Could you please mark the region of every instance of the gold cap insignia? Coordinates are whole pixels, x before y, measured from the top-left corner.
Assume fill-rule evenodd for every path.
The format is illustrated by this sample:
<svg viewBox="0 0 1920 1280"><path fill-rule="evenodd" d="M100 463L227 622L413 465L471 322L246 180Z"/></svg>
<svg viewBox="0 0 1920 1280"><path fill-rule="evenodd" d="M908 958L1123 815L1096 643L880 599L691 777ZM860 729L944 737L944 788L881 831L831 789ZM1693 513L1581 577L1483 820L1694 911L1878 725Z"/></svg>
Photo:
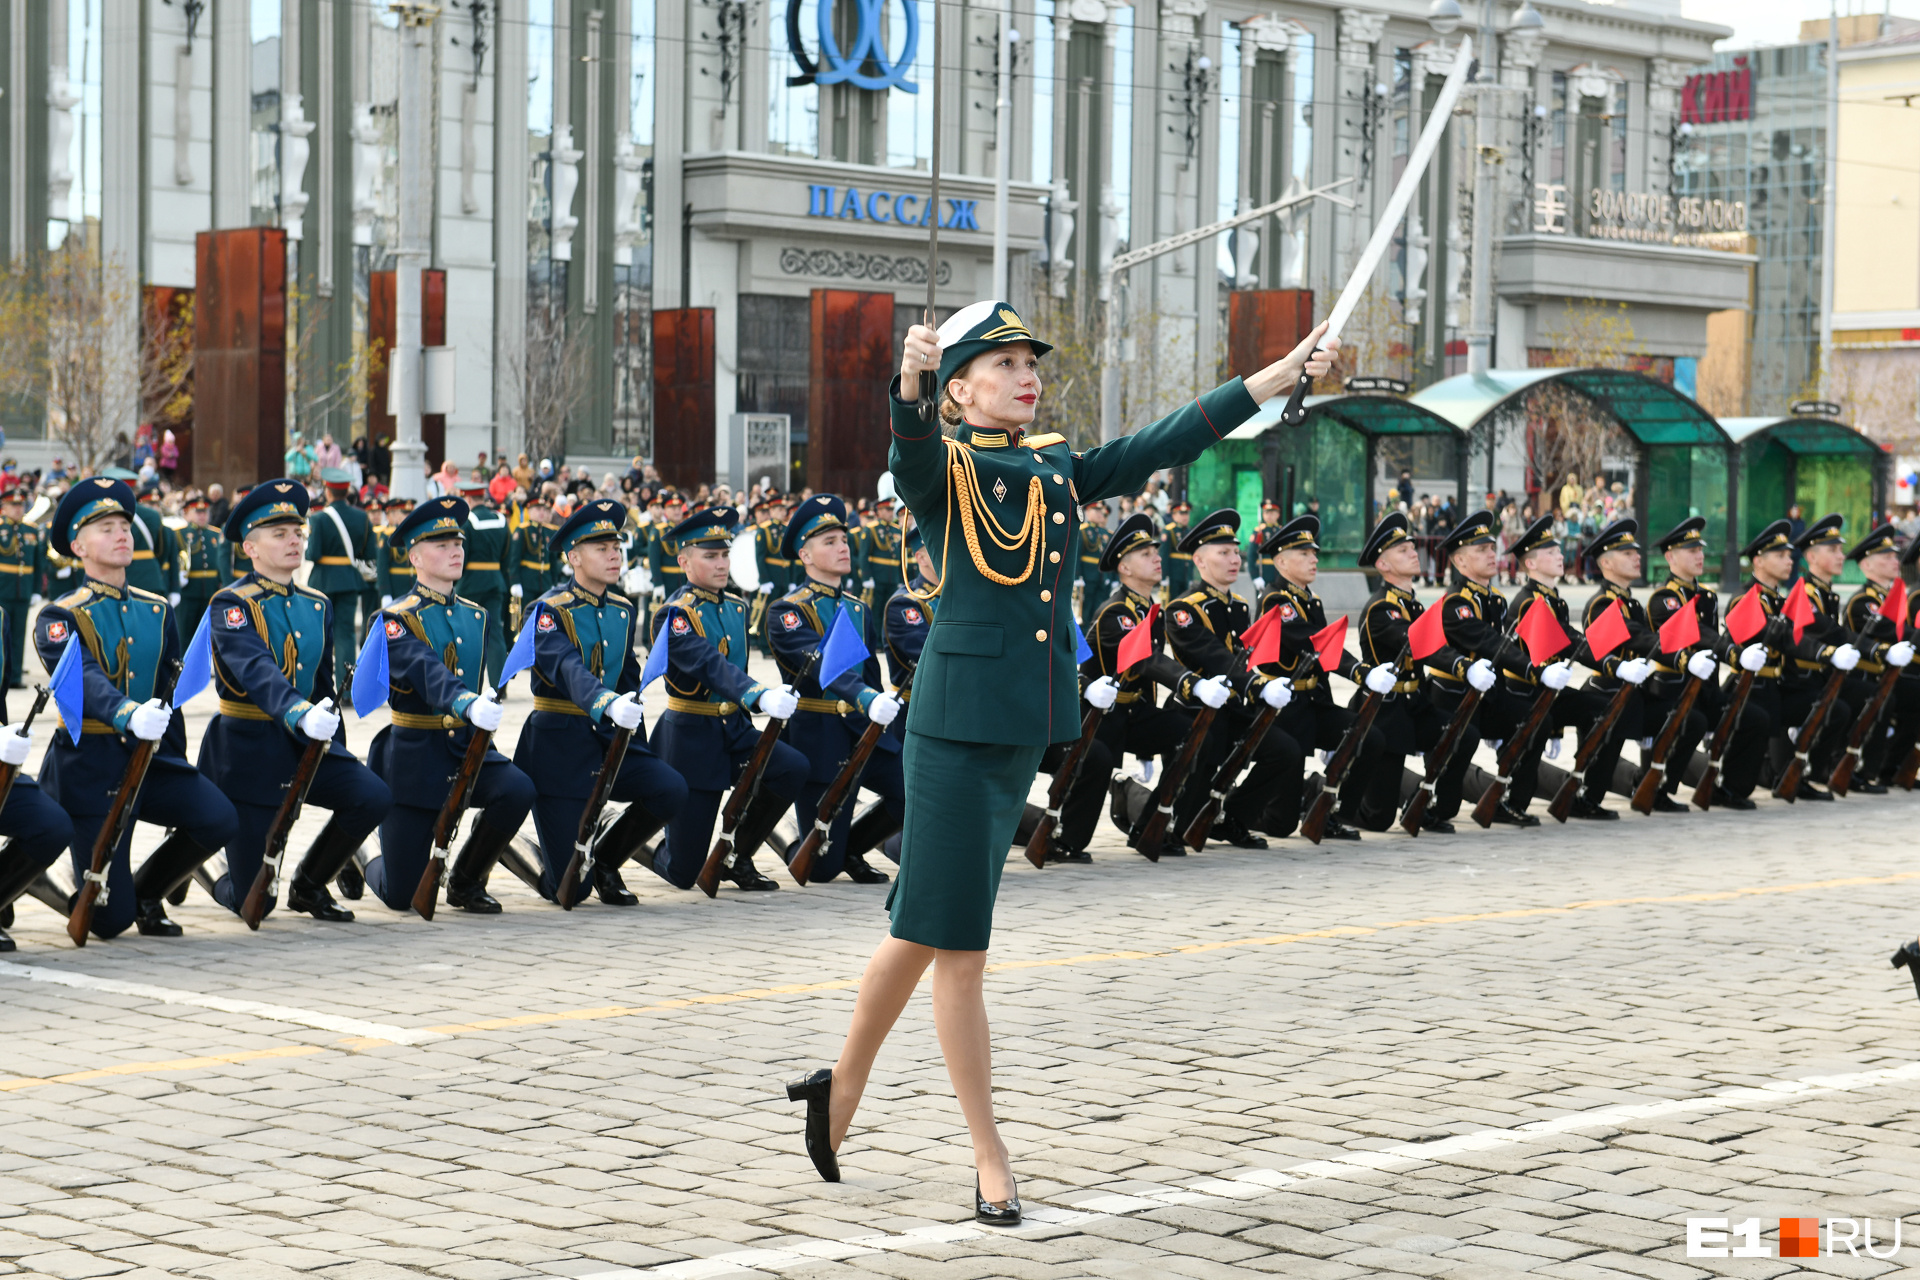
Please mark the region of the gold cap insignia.
<svg viewBox="0 0 1920 1280"><path fill-rule="evenodd" d="M110 488L114 482L111 478L96 478L95 483L101 487L106 488Z"/></svg>
<svg viewBox="0 0 1920 1280"><path fill-rule="evenodd" d="M288 492L292 486L288 484L279 484L274 486L275 491L281 493Z"/></svg>

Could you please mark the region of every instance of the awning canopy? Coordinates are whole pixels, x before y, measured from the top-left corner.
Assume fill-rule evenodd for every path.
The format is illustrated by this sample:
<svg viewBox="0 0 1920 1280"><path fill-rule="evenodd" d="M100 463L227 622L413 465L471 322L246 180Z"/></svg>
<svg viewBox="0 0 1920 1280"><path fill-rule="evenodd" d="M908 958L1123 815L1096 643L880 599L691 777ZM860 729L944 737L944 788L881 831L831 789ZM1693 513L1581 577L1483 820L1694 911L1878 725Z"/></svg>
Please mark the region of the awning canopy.
<svg viewBox="0 0 1920 1280"><path fill-rule="evenodd" d="M1720 426L1735 443L1762 445L1769 442L1778 443L1796 455L1878 455L1884 451L1870 438L1850 427L1830 419L1814 417L1744 417L1720 419Z"/></svg>
<svg viewBox="0 0 1920 1280"><path fill-rule="evenodd" d="M1725 445L1729 438L1714 418L1692 400L1659 380L1634 372L1600 368L1542 368L1457 375L1430 386L1412 397L1410 403L1432 410L1461 429L1470 430L1537 387L1550 382L1563 385L1592 402L1643 445Z"/></svg>
<svg viewBox="0 0 1920 1280"><path fill-rule="evenodd" d="M1307 418L1297 430L1302 430L1316 418L1331 419L1366 436L1397 435L1459 435L1459 429L1446 418L1411 399L1381 394L1343 394L1306 397ZM1254 439L1279 426L1286 398L1277 396L1262 405L1256 414L1228 435L1227 439Z"/></svg>

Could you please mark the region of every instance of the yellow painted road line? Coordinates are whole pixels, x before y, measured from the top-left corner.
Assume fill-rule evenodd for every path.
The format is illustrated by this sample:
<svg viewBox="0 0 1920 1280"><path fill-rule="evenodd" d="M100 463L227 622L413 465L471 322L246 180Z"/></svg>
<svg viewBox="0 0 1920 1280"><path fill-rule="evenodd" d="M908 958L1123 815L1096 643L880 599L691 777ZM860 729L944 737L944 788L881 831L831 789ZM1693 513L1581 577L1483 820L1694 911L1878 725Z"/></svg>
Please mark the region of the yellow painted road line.
<svg viewBox="0 0 1920 1280"><path fill-rule="evenodd" d="M0 1092L16 1091L49 1085L79 1083L110 1077L193 1070L251 1061L312 1055L330 1051L321 1046L289 1045L268 1049L154 1062L126 1062L103 1068L68 1073L47 1078L15 1078L0 1080Z"/></svg>

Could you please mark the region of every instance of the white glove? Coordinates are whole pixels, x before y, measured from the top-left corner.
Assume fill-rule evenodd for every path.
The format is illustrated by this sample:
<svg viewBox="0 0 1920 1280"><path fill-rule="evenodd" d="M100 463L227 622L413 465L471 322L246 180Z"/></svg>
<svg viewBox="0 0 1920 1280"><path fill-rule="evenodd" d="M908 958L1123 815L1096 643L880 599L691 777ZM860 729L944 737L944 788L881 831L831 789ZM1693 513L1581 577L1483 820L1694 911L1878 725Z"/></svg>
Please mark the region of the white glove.
<svg viewBox="0 0 1920 1280"><path fill-rule="evenodd" d="M129 721L129 731L136 737L144 741L157 741L162 737L171 721L172 710L157 697L134 709Z"/></svg>
<svg viewBox="0 0 1920 1280"><path fill-rule="evenodd" d="M184 588L188 584L189 578L189 570L185 567L178 569L178 580L180 587Z"/></svg>
<svg viewBox="0 0 1920 1280"><path fill-rule="evenodd" d="M1843 644L1835 650L1830 659L1832 666L1836 669L1843 672L1852 670L1858 665L1861 655L1859 650L1851 644Z"/></svg>
<svg viewBox="0 0 1920 1280"><path fill-rule="evenodd" d="M1103 676L1093 681L1088 687L1084 695L1089 704L1095 708L1103 711L1111 708L1116 703L1119 686L1111 677Z"/></svg>
<svg viewBox="0 0 1920 1280"><path fill-rule="evenodd" d="M19 766L25 763L31 746L30 735L17 726L10 726L0 733L0 763L13 766Z"/></svg>
<svg viewBox="0 0 1920 1280"><path fill-rule="evenodd" d="M643 718L643 708L637 696L631 692L622 695L606 709L605 715L619 730L633 730L639 728Z"/></svg>
<svg viewBox="0 0 1920 1280"><path fill-rule="evenodd" d="M181 601L181 595L177 590L168 594L168 601L171 606L178 607Z"/></svg>
<svg viewBox="0 0 1920 1280"><path fill-rule="evenodd" d="M791 685L782 684L762 691L757 702L757 709L775 719L786 720L791 718L798 709L798 697Z"/></svg>
<svg viewBox="0 0 1920 1280"><path fill-rule="evenodd" d="M1225 705L1231 696L1231 690L1225 676L1216 676L1199 682L1194 687L1193 692L1195 697L1210 709L1217 709Z"/></svg>
<svg viewBox="0 0 1920 1280"><path fill-rule="evenodd" d="M1910 642L1900 641L1889 647L1884 661L1889 665L1896 667L1903 667L1911 662L1914 655L1914 645Z"/></svg>
<svg viewBox="0 0 1920 1280"><path fill-rule="evenodd" d="M1285 708L1292 700L1294 692L1289 680L1282 678L1270 681L1261 688L1260 697L1267 706L1277 711Z"/></svg>
<svg viewBox="0 0 1920 1280"><path fill-rule="evenodd" d="M1257 599L1264 588L1264 578L1257 576L1251 577L1252 595Z"/></svg>
<svg viewBox="0 0 1920 1280"><path fill-rule="evenodd" d="M29 603L30 607L37 607L44 602L44 597L38 593L34 593L30 595Z"/></svg>
<svg viewBox="0 0 1920 1280"><path fill-rule="evenodd" d="M1480 659L1471 664L1466 674L1467 681L1476 690L1483 693L1491 689L1496 682L1496 673L1491 664L1485 659Z"/></svg>
<svg viewBox="0 0 1920 1280"><path fill-rule="evenodd" d="M327 699L307 711L298 722L298 729L311 740L324 741L332 739L341 722L341 718L332 708L332 699Z"/></svg>
<svg viewBox="0 0 1920 1280"><path fill-rule="evenodd" d="M874 579L870 577L863 579L863 587L866 589L873 589L875 585Z"/></svg>
<svg viewBox="0 0 1920 1280"><path fill-rule="evenodd" d="M1370 692L1383 695L1390 693L1397 680L1397 673L1392 666L1380 665L1370 670L1365 677L1365 686Z"/></svg>
<svg viewBox="0 0 1920 1280"><path fill-rule="evenodd" d="M524 595L524 589L522 585L518 584L513 584L510 589L510 595L516 599L521 599Z"/></svg>
<svg viewBox="0 0 1920 1280"><path fill-rule="evenodd" d="M465 714L467 719L478 729L490 733L498 730L503 718L503 708L495 699L493 690L488 690L469 704Z"/></svg>
<svg viewBox="0 0 1920 1280"><path fill-rule="evenodd" d="M1652 663L1644 658L1630 658L1621 662L1616 669L1617 676L1625 682L1636 686L1644 682L1652 672Z"/></svg>
<svg viewBox="0 0 1920 1280"><path fill-rule="evenodd" d="M871 703L866 713L867 719L884 729L897 718L903 704L899 698L888 692L882 692Z"/></svg>
<svg viewBox="0 0 1920 1280"><path fill-rule="evenodd" d="M1544 753L1546 759L1558 759L1561 753L1562 745L1562 738L1556 735L1547 741Z"/></svg>
<svg viewBox="0 0 1920 1280"><path fill-rule="evenodd" d="M1743 649L1739 656L1739 665L1742 670L1750 673L1759 671L1765 664L1767 653L1766 646L1755 644Z"/></svg>
<svg viewBox="0 0 1920 1280"><path fill-rule="evenodd" d="M384 594L381 597L381 608L386 609L391 607L394 599L392 595Z"/></svg>
<svg viewBox="0 0 1920 1280"><path fill-rule="evenodd" d="M1697 678L1704 680L1713 678L1717 673L1719 665L1717 657L1710 651L1702 649L1691 655L1687 663L1687 671Z"/></svg>
<svg viewBox="0 0 1920 1280"><path fill-rule="evenodd" d="M772 589L771 583L762 582L757 589L760 594L770 594Z"/></svg>
<svg viewBox="0 0 1920 1280"><path fill-rule="evenodd" d="M1572 674L1571 664L1564 661L1556 661L1547 665L1540 674L1540 683L1549 690L1558 691L1564 689L1570 681Z"/></svg>

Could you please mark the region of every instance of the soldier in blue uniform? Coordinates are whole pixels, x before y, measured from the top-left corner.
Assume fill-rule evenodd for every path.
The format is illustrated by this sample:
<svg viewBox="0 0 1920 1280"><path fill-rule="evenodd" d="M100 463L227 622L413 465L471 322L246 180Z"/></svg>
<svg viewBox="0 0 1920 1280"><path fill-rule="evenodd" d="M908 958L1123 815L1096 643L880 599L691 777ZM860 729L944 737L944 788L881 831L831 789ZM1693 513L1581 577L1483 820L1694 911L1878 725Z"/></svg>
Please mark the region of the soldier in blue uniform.
<svg viewBox="0 0 1920 1280"><path fill-rule="evenodd" d="M552 900L571 858L582 815L616 729L634 730L609 798L628 803L626 811L602 829L595 842L591 881L603 904L625 906L639 902L620 877L619 867L665 826L687 800L687 785L680 775L648 749L642 724L641 671L634 640L642 619L639 604L615 588L623 569L624 507L614 500L600 499L582 506L553 536L553 553L573 569L571 585L555 586L527 607L526 624L534 625L533 710L519 736L514 760L539 789L534 811L544 869L538 891Z"/></svg>
<svg viewBox="0 0 1920 1280"><path fill-rule="evenodd" d="M165 916L163 898L233 837L237 821L233 804L186 759L184 719L166 703L184 647L165 597L127 585L128 568L136 555L135 498L125 483L102 476L82 480L62 498L50 530L53 551L81 560L83 583L42 609L36 625L36 650L46 669L54 670L68 644L80 642L84 684L84 725L77 745L68 732L55 733L41 774L45 790L73 819L74 882L80 884L90 868L92 845L124 777L136 740L157 743L149 770L135 804L134 818L173 829L135 873L130 867L131 822L110 860L103 894L96 904L91 927L102 939L116 936L132 923L146 936L179 936L181 929Z"/></svg>
<svg viewBox="0 0 1920 1280"><path fill-rule="evenodd" d="M381 825L381 854L364 869L365 882L388 907L406 911L429 858L434 822L458 772L474 729L497 731L503 712L483 676L489 619L480 606L453 593L464 566L467 505L458 498L440 497L421 504L392 534L393 553L406 557L415 574L416 586L379 615L388 643L391 725L376 735L369 752L369 765L389 784L396 801ZM501 753L490 748L473 787L470 808L478 813L450 871L446 896L449 905L480 914L499 913L501 905L485 891L487 874L506 852L537 797L533 782ZM516 868L516 874L534 875L530 868Z"/></svg>
<svg viewBox="0 0 1920 1280"><path fill-rule="evenodd" d="M183 508L188 524L178 533L181 601L176 611L183 641L191 640L216 591L230 579L228 568L230 561L223 532L209 524L211 503L204 495L196 493L187 499Z"/></svg>
<svg viewBox="0 0 1920 1280"><path fill-rule="evenodd" d="M6 930L13 925L15 900L30 889L64 908L65 896L54 889L43 873L72 841L73 822L27 773L19 772L0 814L0 884L0 955L16 949ZM31 747L30 736L17 727L0 728L0 762L17 768L25 763ZM0 615L0 625L10 635L26 627L25 610ZM0 698L0 726L6 722L4 698Z"/></svg>
<svg viewBox="0 0 1920 1280"><path fill-rule="evenodd" d="M321 470L326 501L309 515L306 557L313 565L307 585L326 596L331 603L334 681L341 681L359 646L358 608L367 588L378 577L370 516L349 501L350 475L337 467Z"/></svg>
<svg viewBox="0 0 1920 1280"><path fill-rule="evenodd" d="M835 495L822 493L799 505L790 519L781 548L805 577L797 588L769 606L767 630L783 680L793 684L799 695L799 710L786 726L785 739L807 757L810 771L796 808L796 821L803 834L817 821L817 807L870 722L888 728L904 704L881 683L879 630L856 593L843 589L851 557L845 502ZM823 689L815 673L800 678L810 656L821 647L842 611L871 653L866 662L844 672ZM899 760L900 739L882 735L857 784L878 794L895 818L904 817L905 800ZM831 881L841 872L854 805L843 805L809 877L816 882Z"/></svg>
<svg viewBox="0 0 1920 1280"><path fill-rule="evenodd" d="M308 743L328 742L305 802L333 813L287 884L287 907L321 920L350 921L353 913L336 905L326 888L386 815L393 799L389 787L347 751L341 717L335 709L332 604L326 594L293 581L303 557L309 503L304 485L282 477L259 484L229 513L224 538L244 548L254 568L211 598L211 632L219 713L211 720L200 748L199 768L235 804L239 826L227 846L227 873L208 887L215 900L237 914L257 874L275 814Z"/></svg>
<svg viewBox="0 0 1920 1280"><path fill-rule="evenodd" d="M759 733L747 712L756 710L782 720L793 716L799 700L790 685L766 686L748 677L747 608L739 598L726 591L737 511L723 507L704 511L665 531L664 538L677 548L676 565L686 583L650 619L654 645L669 644L667 670L668 709L651 737L654 750L687 780L688 799L668 826L667 841L655 852L652 870L679 889L691 888L708 854L721 799L754 750ZM807 759L785 742L775 742L755 796L736 823L734 857L722 873L743 890L770 890L778 886L754 868L753 854L800 792L808 773Z"/></svg>

